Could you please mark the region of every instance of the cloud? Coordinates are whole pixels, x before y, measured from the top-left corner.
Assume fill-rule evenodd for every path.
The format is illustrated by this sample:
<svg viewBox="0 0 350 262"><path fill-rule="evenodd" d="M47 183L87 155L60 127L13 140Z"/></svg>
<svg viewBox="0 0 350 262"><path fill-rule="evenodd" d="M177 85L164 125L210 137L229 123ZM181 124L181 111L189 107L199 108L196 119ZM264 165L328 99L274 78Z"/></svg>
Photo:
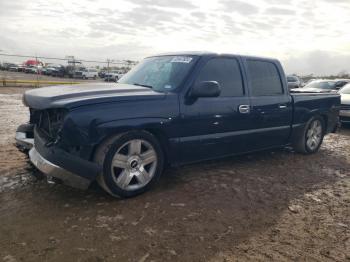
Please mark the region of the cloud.
<svg viewBox="0 0 350 262"><path fill-rule="evenodd" d="M207 14L203 12L197 11L193 11L192 13L191 11L191 16L192 16L198 19L204 21L202 20L206 20L207 16Z"/></svg>
<svg viewBox="0 0 350 262"><path fill-rule="evenodd" d="M102 34L107 33L110 35L120 36L121 35L140 35L152 33L158 30L161 32L164 28L164 25L170 26L174 24L174 20L179 16L177 12L160 9L156 7L144 6L146 7L135 7L129 11L124 12L114 13L114 15L100 17L100 19L92 19L88 24L89 30L94 31L96 36L97 31Z"/></svg>
<svg viewBox="0 0 350 262"><path fill-rule="evenodd" d="M10 1L0 0L0 25L1 29L0 48L10 53L64 57L66 55L74 55L82 59L103 60L107 58L122 58L139 59L152 53L183 50L207 50L219 52L247 54L251 55L276 57L284 61L288 70L292 72L309 72L320 73L347 70L345 60L349 58L350 53L348 24L350 20L350 0L318 1L316 6L313 1L301 0L214 0L210 1L196 0L179 0L175 1L155 0L84 0L80 1L60 0L40 0L32 1L22 0Z"/></svg>
<svg viewBox="0 0 350 262"><path fill-rule="evenodd" d="M16 1L0 1L0 17L3 16L8 16L17 15L22 11L25 9L26 5L27 4L23 3L23 0L20 0Z"/></svg>
<svg viewBox="0 0 350 262"><path fill-rule="evenodd" d="M150 6L172 8L191 9L195 8L195 5L189 1L183 0L166 1L162 0L130 0L130 2L135 4L141 7Z"/></svg>
<svg viewBox="0 0 350 262"><path fill-rule="evenodd" d="M349 63L350 59L350 55L345 55L337 53L318 50L306 53L296 56L292 56L284 60L283 64L287 73L308 74L313 74L319 76L324 76L332 74L336 75L340 72L344 71L350 73L350 68Z"/></svg>
<svg viewBox="0 0 350 262"><path fill-rule="evenodd" d="M250 15L255 14L259 12L259 8L256 6L243 1L235 0L222 0L221 3L222 7L222 11L227 12L231 12L229 13L235 12L244 15Z"/></svg>
<svg viewBox="0 0 350 262"><path fill-rule="evenodd" d="M267 8L265 11L266 14L275 15L295 15L297 11L285 8L275 7L269 7L271 8Z"/></svg>

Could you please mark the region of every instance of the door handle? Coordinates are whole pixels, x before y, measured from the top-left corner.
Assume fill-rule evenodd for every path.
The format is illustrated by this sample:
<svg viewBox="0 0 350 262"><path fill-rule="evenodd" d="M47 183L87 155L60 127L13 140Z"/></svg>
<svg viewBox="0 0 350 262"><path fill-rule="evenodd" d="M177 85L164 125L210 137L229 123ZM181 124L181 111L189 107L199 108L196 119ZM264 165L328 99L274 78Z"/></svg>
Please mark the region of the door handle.
<svg viewBox="0 0 350 262"><path fill-rule="evenodd" d="M287 107L288 106L283 104L278 106L280 107L278 108L282 109L286 109Z"/></svg>
<svg viewBox="0 0 350 262"><path fill-rule="evenodd" d="M239 112L242 114L246 114L250 113L250 106L248 105L240 105L239 108Z"/></svg>

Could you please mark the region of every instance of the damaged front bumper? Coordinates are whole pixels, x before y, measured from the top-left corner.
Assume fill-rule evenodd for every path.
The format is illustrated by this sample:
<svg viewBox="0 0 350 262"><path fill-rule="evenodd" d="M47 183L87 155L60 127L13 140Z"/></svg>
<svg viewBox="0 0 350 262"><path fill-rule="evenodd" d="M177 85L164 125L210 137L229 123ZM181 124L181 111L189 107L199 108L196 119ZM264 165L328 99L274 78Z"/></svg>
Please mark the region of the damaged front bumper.
<svg viewBox="0 0 350 262"><path fill-rule="evenodd" d="M61 183L76 188L83 189L87 189L91 183L100 173L102 169L100 166L93 162L83 159L76 155L69 153L55 145L49 146L45 137L36 127L30 124L26 124L21 126L17 129L16 136L16 145L21 151L28 152L29 150L29 158L33 165L39 170L46 175L48 182Z"/></svg>
<svg viewBox="0 0 350 262"><path fill-rule="evenodd" d="M29 152L29 156L30 160L36 168L46 175L49 181L54 182L61 182L72 187L82 189L86 189L90 186L91 181L85 178L76 175L52 163L46 159L37 151L34 146Z"/></svg>
<svg viewBox="0 0 350 262"><path fill-rule="evenodd" d="M20 125L17 129L15 137L16 143L17 148L21 150L22 151L28 151L33 147L34 143L34 128L32 124L22 124L24 125Z"/></svg>

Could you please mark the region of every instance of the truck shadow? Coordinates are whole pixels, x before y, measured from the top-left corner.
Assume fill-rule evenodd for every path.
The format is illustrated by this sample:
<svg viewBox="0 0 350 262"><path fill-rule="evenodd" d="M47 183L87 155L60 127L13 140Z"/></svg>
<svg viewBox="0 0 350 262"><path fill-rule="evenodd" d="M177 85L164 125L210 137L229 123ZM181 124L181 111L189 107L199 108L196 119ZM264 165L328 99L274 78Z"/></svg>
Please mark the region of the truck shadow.
<svg viewBox="0 0 350 262"><path fill-rule="evenodd" d="M337 133L341 135L348 136L350 136L350 124L342 124L342 126L338 131Z"/></svg>

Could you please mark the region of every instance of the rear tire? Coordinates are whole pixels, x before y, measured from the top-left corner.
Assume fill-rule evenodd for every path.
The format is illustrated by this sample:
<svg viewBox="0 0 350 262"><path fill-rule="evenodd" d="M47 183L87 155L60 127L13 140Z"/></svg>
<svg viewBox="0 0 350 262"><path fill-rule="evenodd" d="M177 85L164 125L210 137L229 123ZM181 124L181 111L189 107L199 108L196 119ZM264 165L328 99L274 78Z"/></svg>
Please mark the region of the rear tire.
<svg viewBox="0 0 350 262"><path fill-rule="evenodd" d="M157 139L151 133L144 131L130 131L107 139L97 150L95 156L95 161L103 167L103 173L98 176L97 181L106 192L115 197L121 197L123 198L136 196L150 189L157 181L161 175L164 163L164 157L162 149Z"/></svg>
<svg viewBox="0 0 350 262"><path fill-rule="evenodd" d="M310 119L306 124L304 128L296 138L294 143L293 144L294 151L304 154L312 154L317 152L322 144L325 133L325 125L324 120L323 118L319 116L315 116Z"/></svg>

